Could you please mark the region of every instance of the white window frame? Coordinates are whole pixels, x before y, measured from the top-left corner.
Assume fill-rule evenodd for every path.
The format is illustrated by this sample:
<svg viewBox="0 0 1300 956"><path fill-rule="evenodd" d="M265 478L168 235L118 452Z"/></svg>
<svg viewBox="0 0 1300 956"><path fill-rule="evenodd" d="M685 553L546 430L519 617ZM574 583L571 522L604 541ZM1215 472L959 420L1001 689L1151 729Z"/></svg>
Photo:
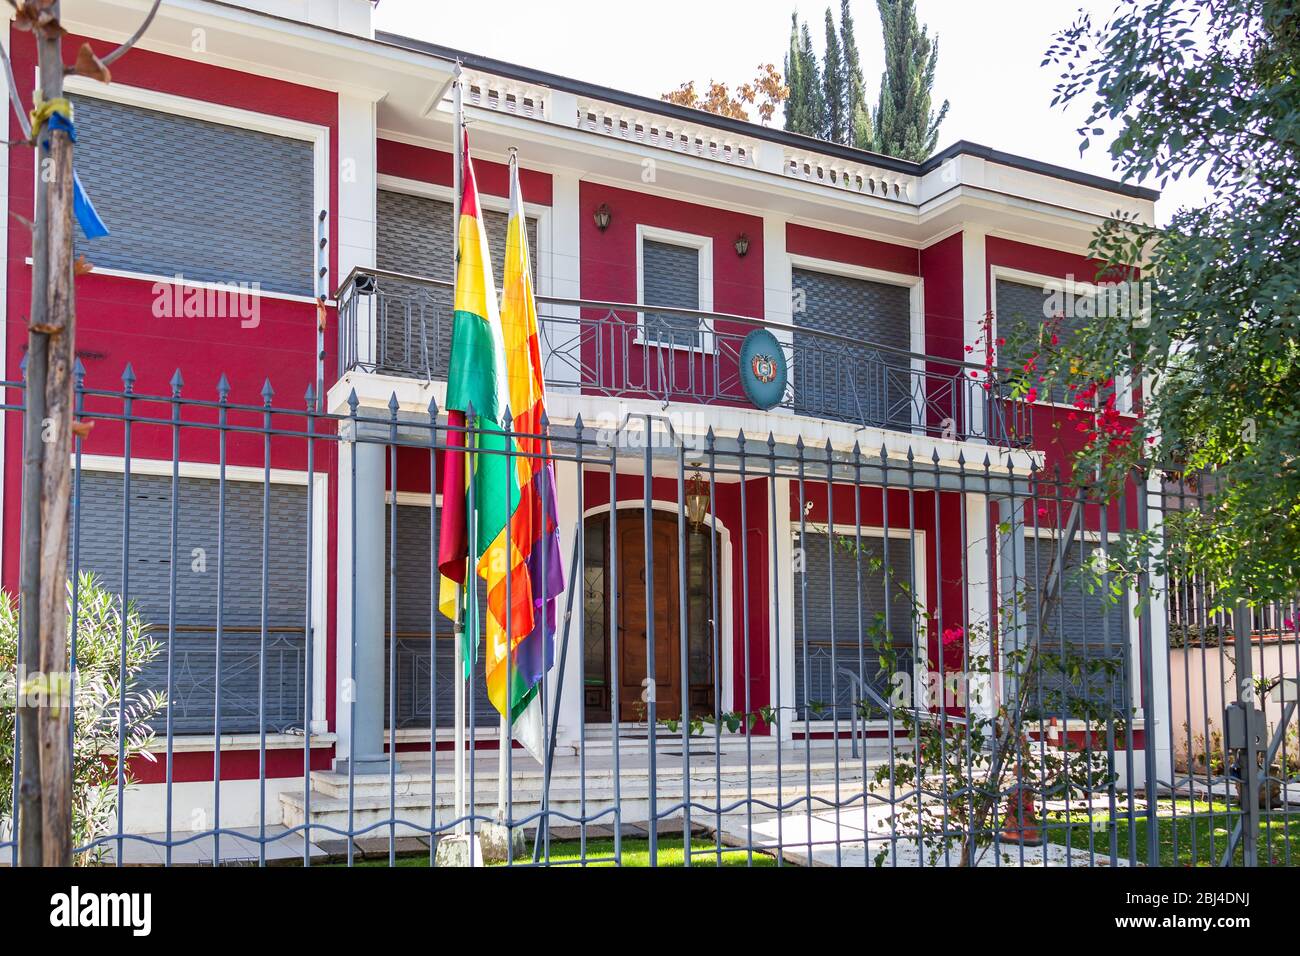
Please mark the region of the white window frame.
<svg viewBox="0 0 1300 956"><path fill-rule="evenodd" d="M1141 704L1141 667L1130 666L1129 682L1130 688L1130 699L1133 703L1135 720L1141 721L1145 717ZM1130 587L1125 593L1124 601L1115 607L1116 611L1129 622L1136 621L1134 613L1138 605L1139 595ZM1060 541L1059 529L1052 527L1035 527L1025 524L1024 529L1026 544L1031 537L1043 540ZM1136 624L1130 623L1129 631L1129 659L1131 666L1140 660L1141 633ZM1101 531L1081 530L1075 534L1085 542L1099 544L1102 540ZM1108 545L1115 546L1123 540L1119 532L1107 531L1106 538ZM1025 580L1028 581L1033 570L1028 565L1028 556L1026 552ZM1123 638L1122 633L1116 636L1116 647ZM1071 547L1078 548L1078 541L1074 540ZM1026 627L1030 624L1027 618Z"/></svg>
<svg viewBox="0 0 1300 956"><path fill-rule="evenodd" d="M925 353L924 281L921 276L895 272L848 263L791 253L786 255L789 261L789 283L793 296L794 284L793 273L796 269L909 288L909 350L913 355L908 366L914 374L924 375L926 362L922 357ZM912 431L924 427L924 421L918 414L915 395L911 395ZM795 327L799 325L796 312L791 311L790 324Z"/></svg>
<svg viewBox="0 0 1300 956"><path fill-rule="evenodd" d="M989 334L995 342L998 337L998 320L997 289L999 280L1037 287L1046 291L1049 285L1061 287L1064 292L1077 297L1095 297L1107 284L1092 283L1074 279L996 265L990 268L989 303L992 317ZM1127 376L1119 376L1116 380L1117 407L1121 413L1131 414L1133 409L1133 390ZM1064 409L1075 410L1073 405L1067 402L1059 402L1040 398L1034 405Z"/></svg>
<svg viewBox="0 0 1300 956"><path fill-rule="evenodd" d="M797 586L797 575L791 562L788 578L789 596L783 606L789 609L781 628L782 703L796 709L794 674L796 644L795 615L799 613ZM919 529L889 527L887 536L892 540L906 540L912 544L914 592L921 607L928 608L926 531ZM858 535L859 529L857 525L838 522L829 526L824 522L805 522L804 530L811 534ZM807 721L807 734L833 733L838 725L840 734L847 735L851 730L849 720L832 718ZM912 686L913 701L922 700L928 689L925 679L928 675L915 668ZM860 526L860 537L882 539L886 537L884 526ZM792 551L798 547L797 541L801 529L797 517L789 519L789 538ZM805 721L791 717L788 721L790 734L804 734ZM887 718L861 722L868 729L881 729L890 726ZM921 649L917 645L917 635L914 630L912 637L913 660L918 662ZM923 650L928 661L928 647Z"/></svg>
<svg viewBox="0 0 1300 956"><path fill-rule="evenodd" d="M661 303L646 303L644 297L644 244L646 240L696 249L699 257L698 282L698 309L700 313L700 343L698 347L650 341L646 338L645 310L637 311L637 326L634 343L641 346L708 355L714 354L714 325L708 315L714 308L713 271L713 237L688 233L637 223L636 230L636 301L639 306L662 305Z"/></svg>
<svg viewBox="0 0 1300 956"><path fill-rule="evenodd" d="M327 698L333 689L327 686L326 677L329 657L327 587L329 541L328 530L329 485L327 473L317 472L311 476L312 512L310 533L311 551L311 603L313 700L310 714L304 715L313 739L312 748L331 746L335 739L327 720ZM272 484L294 485L308 488L309 472L291 469L271 468L268 474L258 466L225 465L224 480L258 484L268 481ZM95 455L82 453L78 468L83 472L125 475L126 459L119 455ZM222 475L222 467L215 463L183 460L177 463L177 477L218 482ZM172 478L173 462L169 459L139 458L132 456L130 474ZM205 750L214 747L217 739L211 733L175 737L186 744L174 750ZM268 735L268 748L302 749L302 737L296 734ZM256 739L256 735L223 735L222 746L225 750L227 739ZM78 458L75 454L69 459L75 472L78 467Z"/></svg>
<svg viewBox="0 0 1300 956"><path fill-rule="evenodd" d="M536 219L537 249L530 249L530 259L536 271L536 295L550 295L552 278L549 272L542 267L551 260L551 207L524 201L524 217ZM453 187L387 174L378 174L375 191L395 192L450 203L453 207L453 225L457 214ZM481 208L505 214L509 214L509 199L479 191L479 203ZM375 230L375 248L378 253L378 218L376 215ZM500 290L501 276L493 276Z"/></svg>
<svg viewBox="0 0 1300 956"><path fill-rule="evenodd" d="M105 85L84 77L70 75L65 80L65 90L72 94L204 121L309 142L313 148L313 206L311 218L301 225L312 250L318 247L318 216L324 210L327 223L331 218L330 193L329 128L324 126L139 87L117 84ZM97 268L95 274L158 283L174 284L177 277L136 270ZM316 304L315 295L276 292L258 289L249 293L263 298ZM329 288L329 276L320 277L318 257L314 255L309 265L314 288ZM216 288L213 281L185 281L185 287ZM34 170L34 194L38 184L39 170Z"/></svg>

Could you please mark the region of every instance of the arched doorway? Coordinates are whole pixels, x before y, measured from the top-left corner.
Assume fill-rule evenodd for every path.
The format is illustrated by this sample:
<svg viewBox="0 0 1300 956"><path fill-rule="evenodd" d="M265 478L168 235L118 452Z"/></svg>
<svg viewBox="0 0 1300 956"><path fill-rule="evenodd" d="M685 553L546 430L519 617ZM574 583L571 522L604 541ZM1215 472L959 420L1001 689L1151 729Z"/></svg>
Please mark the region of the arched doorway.
<svg viewBox="0 0 1300 956"><path fill-rule="evenodd" d="M713 594L715 585L721 602L724 583L720 572L714 581L714 559L721 565L721 538L707 525L680 533L676 514L653 510L651 518L652 582L647 595L645 515L643 509L618 509L612 542L609 512L587 517L584 528L584 708L587 721L608 721L617 694L620 722L644 720L643 681L648 675L649 639L653 630L657 710L660 717L680 716L685 695L691 716L714 713L722 622L714 612ZM686 586L684 606L679 581L679 568L685 571ZM683 605L687 632L681 634ZM686 665L686 682L682 678L683 658Z"/></svg>

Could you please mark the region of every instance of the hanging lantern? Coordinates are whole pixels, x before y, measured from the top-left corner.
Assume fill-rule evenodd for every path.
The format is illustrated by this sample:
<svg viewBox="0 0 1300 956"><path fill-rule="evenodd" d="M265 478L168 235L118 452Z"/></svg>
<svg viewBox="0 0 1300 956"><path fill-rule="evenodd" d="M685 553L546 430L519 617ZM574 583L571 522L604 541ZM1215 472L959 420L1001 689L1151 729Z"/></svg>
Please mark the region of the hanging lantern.
<svg viewBox="0 0 1300 956"><path fill-rule="evenodd" d="M697 471L687 482L685 502L688 519L694 532L698 532L702 529L709 504L709 493L707 483Z"/></svg>

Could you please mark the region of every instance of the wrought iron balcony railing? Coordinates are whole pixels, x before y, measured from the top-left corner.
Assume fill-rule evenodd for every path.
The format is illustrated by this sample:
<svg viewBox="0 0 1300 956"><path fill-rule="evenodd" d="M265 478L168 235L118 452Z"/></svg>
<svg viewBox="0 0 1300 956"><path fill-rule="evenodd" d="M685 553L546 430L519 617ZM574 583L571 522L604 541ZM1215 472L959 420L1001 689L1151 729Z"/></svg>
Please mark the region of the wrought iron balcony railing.
<svg viewBox="0 0 1300 956"><path fill-rule="evenodd" d="M942 357L911 352L806 327L729 314L633 304L537 296L539 328L547 387L610 397L752 408L743 384L741 355L746 338L757 329L770 330L783 354L787 373L784 391L773 406L795 414L917 434L1018 446L1030 444L1030 419L1025 404L1011 399L997 383L985 387L981 366ZM445 380L451 347L452 291L450 282L376 269L356 269L338 292L340 373L355 369L427 380Z"/></svg>

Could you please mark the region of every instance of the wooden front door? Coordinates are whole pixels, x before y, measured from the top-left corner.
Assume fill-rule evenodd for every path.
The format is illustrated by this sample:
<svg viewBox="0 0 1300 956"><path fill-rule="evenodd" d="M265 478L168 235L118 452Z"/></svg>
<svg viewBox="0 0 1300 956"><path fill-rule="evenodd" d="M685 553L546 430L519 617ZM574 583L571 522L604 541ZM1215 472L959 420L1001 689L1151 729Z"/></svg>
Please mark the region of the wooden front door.
<svg viewBox="0 0 1300 956"><path fill-rule="evenodd" d="M685 555L681 548L676 514L653 512L651 538L653 555L651 596L647 599L644 512L630 509L619 510L612 543L608 518L594 519L585 530L583 610L584 620L584 695L586 720L597 722L609 721L613 700L618 699L620 722L644 722L648 714L641 697L648 672L648 636L653 622L657 714L661 719L680 717L683 697L681 682L683 643L686 647L690 710L692 716L714 713L714 642L726 639L715 631L712 596L714 539L707 529L687 530ZM685 561L687 641L682 642L679 561ZM617 596L609 590L616 579Z"/></svg>
<svg viewBox="0 0 1300 956"><path fill-rule="evenodd" d="M678 581L679 548L676 519L670 515L654 514L651 524L653 575L649 605L647 599L645 524L643 512L619 512L617 530L619 563L618 572L618 687L621 714L624 719L644 720L643 683L648 674L649 634L653 620L654 672L658 716L662 717L681 713L680 665L680 611Z"/></svg>

